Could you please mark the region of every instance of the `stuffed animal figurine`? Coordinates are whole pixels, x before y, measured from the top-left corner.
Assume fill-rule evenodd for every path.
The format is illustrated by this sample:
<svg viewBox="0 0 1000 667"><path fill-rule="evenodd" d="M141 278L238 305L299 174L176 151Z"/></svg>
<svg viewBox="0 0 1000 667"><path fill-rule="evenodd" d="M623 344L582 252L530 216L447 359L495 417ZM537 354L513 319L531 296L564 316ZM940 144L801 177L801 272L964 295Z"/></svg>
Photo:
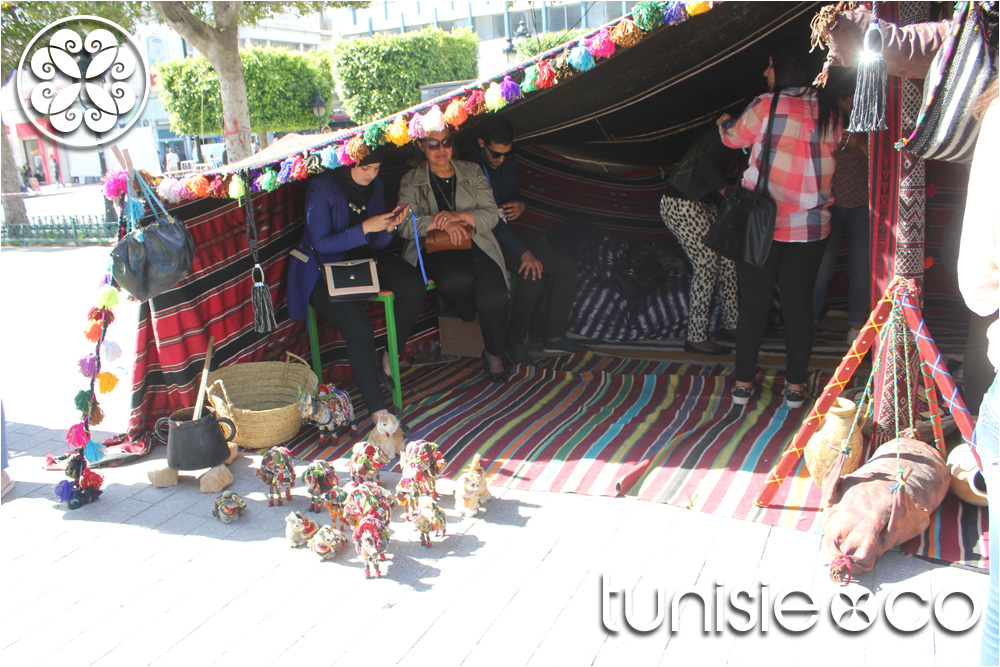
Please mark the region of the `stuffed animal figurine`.
<svg viewBox="0 0 1000 667"><path fill-rule="evenodd" d="M411 521L411 513L415 513L418 509L418 503L420 495L420 490L418 485L412 478L403 476L396 486L395 495L395 500L403 509L403 521Z"/></svg>
<svg viewBox="0 0 1000 667"><path fill-rule="evenodd" d="M331 515L332 524L334 529L338 531L347 529L348 521L345 512L345 505L348 499L348 495L346 490L339 486L334 486L325 495L325 500L323 505Z"/></svg>
<svg viewBox="0 0 1000 667"><path fill-rule="evenodd" d="M479 510L480 500L479 477L475 472L470 470L460 477L454 492L455 498L455 508L461 512L463 516L470 517L475 515Z"/></svg>
<svg viewBox="0 0 1000 667"><path fill-rule="evenodd" d="M368 515L358 524L353 533L356 551L364 563L366 579L383 576L378 562L385 559L385 553L386 541L384 537L386 531L380 519L373 515Z"/></svg>
<svg viewBox="0 0 1000 667"><path fill-rule="evenodd" d="M330 385L322 384L317 387L316 396L300 390L299 401L299 407L300 417L305 421L315 424L320 432L320 441L324 443L330 442L333 438L333 432L345 423L349 424L352 432L356 430L354 423L354 413L349 394Z"/></svg>
<svg viewBox="0 0 1000 667"><path fill-rule="evenodd" d="M224 524L228 524L240 518L242 514L247 508L247 503L243 498L234 492L226 490L215 501L212 514Z"/></svg>
<svg viewBox="0 0 1000 667"><path fill-rule="evenodd" d="M480 504L490 500L492 497L489 490L485 472L481 464L481 455L477 453L473 458L470 464L471 471L474 472L478 480L478 484L479 500Z"/></svg>
<svg viewBox="0 0 1000 667"><path fill-rule="evenodd" d="M414 479L420 488L421 495L430 495L435 501L439 498L436 487L436 480L446 466L446 462L439 452L437 443L421 440L415 440L407 444L402 462L403 475Z"/></svg>
<svg viewBox="0 0 1000 667"><path fill-rule="evenodd" d="M350 460L351 480L356 484L361 484L373 478L380 483L380 470L388 461L378 447L363 441L354 445Z"/></svg>
<svg viewBox="0 0 1000 667"><path fill-rule="evenodd" d="M379 448L387 462L401 456L404 450L403 434L397 417L387 412L383 412L378 418L373 429L368 436L368 443Z"/></svg>
<svg viewBox="0 0 1000 667"><path fill-rule="evenodd" d="M323 506L323 496L340 483L333 467L326 460L316 460L309 464L303 473L301 479L310 495L311 503L308 511L319 513Z"/></svg>
<svg viewBox="0 0 1000 667"><path fill-rule="evenodd" d="M290 488L294 486L296 477L289 450L284 447L276 446L267 450L262 457L261 465L255 475L269 487L268 496L268 506L273 506L276 500L279 506L283 505L282 490L287 500L291 500Z"/></svg>
<svg viewBox="0 0 1000 667"><path fill-rule="evenodd" d="M343 551L345 550L347 543L346 539L339 531L335 530L330 526L323 526L308 540L308 547L324 561L332 560Z"/></svg>
<svg viewBox="0 0 1000 667"><path fill-rule="evenodd" d="M299 548L307 545L309 540L318 532L319 526L299 512L291 512L286 518L286 527L285 532L286 536L291 542L292 548Z"/></svg>
<svg viewBox="0 0 1000 667"><path fill-rule="evenodd" d="M443 512L437 504L428 498L421 498L419 510L413 516L412 521L415 527L420 534L421 545L427 547L431 546L430 532L433 530L436 536L444 536L446 532L447 519Z"/></svg>

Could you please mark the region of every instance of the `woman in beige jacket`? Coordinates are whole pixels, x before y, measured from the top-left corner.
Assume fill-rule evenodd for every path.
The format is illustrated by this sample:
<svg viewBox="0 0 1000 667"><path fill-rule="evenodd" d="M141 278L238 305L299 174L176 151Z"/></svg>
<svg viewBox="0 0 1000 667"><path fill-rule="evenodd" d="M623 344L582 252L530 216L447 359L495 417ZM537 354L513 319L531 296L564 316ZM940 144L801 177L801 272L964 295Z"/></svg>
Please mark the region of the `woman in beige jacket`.
<svg viewBox="0 0 1000 667"><path fill-rule="evenodd" d="M510 309L509 284L500 247L492 232L500 215L490 185L477 164L452 159L453 145L449 130L431 133L416 142L426 161L406 174L400 184L399 203L408 205L416 217L417 236L421 239L434 230L445 230L455 246L471 238L470 249L448 249L423 255L428 277L435 280L441 297L464 321L471 322L478 316L484 344L483 360L490 378L495 382L506 381L506 373L503 365L504 339ZM407 240L402 257L412 264L417 264L417 242L412 223L401 223L397 232Z"/></svg>

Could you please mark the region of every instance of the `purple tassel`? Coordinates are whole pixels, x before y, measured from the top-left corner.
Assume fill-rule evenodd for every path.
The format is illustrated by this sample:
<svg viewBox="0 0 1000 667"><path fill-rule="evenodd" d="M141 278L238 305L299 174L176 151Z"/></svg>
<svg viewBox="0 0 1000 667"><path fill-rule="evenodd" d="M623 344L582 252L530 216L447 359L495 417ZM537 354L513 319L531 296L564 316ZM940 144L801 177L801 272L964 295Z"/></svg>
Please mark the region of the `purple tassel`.
<svg viewBox="0 0 1000 667"><path fill-rule="evenodd" d="M671 1L666 4L663 13L663 20L666 25L674 25L683 22L689 17L685 2L677 1Z"/></svg>
<svg viewBox="0 0 1000 667"><path fill-rule="evenodd" d="M79 360L79 370L85 377L93 379L97 374L97 368L98 358L94 353L90 353L85 357Z"/></svg>
<svg viewBox="0 0 1000 667"><path fill-rule="evenodd" d="M76 492L76 487L75 482L68 480L63 480L56 485L54 492L59 502L64 503L68 503L74 496Z"/></svg>
<svg viewBox="0 0 1000 667"><path fill-rule="evenodd" d="M292 169L294 161L294 158L287 158L281 165L279 173L277 178L279 183L287 183L291 178Z"/></svg>
<svg viewBox="0 0 1000 667"><path fill-rule="evenodd" d="M512 79L510 75L505 75L502 83L501 84L501 94L504 100L505 100L509 103L522 99L523 95L518 84Z"/></svg>
<svg viewBox="0 0 1000 667"><path fill-rule="evenodd" d="M103 286L111 284L113 277L111 273L105 274L100 283L99 287L103 287Z"/></svg>
<svg viewBox="0 0 1000 667"><path fill-rule="evenodd" d="M427 133L423 125L423 116L419 113L415 113L411 119L408 126L408 136L413 139L417 139L426 137Z"/></svg>
<svg viewBox="0 0 1000 667"><path fill-rule="evenodd" d="M251 193L257 193L261 191L261 190L258 184L259 177L261 176L262 172L261 170L251 170Z"/></svg>
<svg viewBox="0 0 1000 667"><path fill-rule="evenodd" d="M82 422L72 426L68 430L66 437L67 442L71 448L78 448L83 446L89 441L89 435L87 432L85 424Z"/></svg>

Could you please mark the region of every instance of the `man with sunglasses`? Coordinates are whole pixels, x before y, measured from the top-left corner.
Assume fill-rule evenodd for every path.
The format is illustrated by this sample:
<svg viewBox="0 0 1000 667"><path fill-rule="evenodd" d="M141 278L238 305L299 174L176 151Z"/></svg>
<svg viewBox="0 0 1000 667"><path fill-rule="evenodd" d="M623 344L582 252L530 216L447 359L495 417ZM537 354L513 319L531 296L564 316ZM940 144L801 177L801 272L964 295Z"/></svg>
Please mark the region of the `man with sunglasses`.
<svg viewBox="0 0 1000 667"><path fill-rule="evenodd" d="M491 186L500 211L500 219L492 231L503 252L507 269L517 276L506 340L508 358L512 364L529 363L524 343L542 284L543 271L550 279L543 351L554 354L568 354L585 351L585 347L564 336L575 297L577 274L576 262L553 246L542 236L534 234L517 235L509 223L524 214L525 206L519 191L517 165L511 154L513 149L513 128L506 119L498 118L485 127L478 140L479 154L469 159L480 164Z"/></svg>

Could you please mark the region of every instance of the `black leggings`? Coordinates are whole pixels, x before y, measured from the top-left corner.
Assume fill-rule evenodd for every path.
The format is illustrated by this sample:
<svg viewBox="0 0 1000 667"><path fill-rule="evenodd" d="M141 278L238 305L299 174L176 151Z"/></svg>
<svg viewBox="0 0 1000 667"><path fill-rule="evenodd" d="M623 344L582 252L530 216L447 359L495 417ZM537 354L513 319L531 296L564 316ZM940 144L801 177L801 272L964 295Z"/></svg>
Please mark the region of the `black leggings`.
<svg viewBox="0 0 1000 667"><path fill-rule="evenodd" d="M474 243L470 250L446 250L424 255L424 261L429 277L434 279L441 298L466 322L474 321L478 313L485 350L495 356L502 356L505 352L505 336L510 310L510 301L506 283L500 266Z"/></svg>
<svg viewBox="0 0 1000 667"><path fill-rule="evenodd" d="M376 359L374 328L364 300L341 302L330 302L325 277L321 277L309 298L311 306L338 330L346 341L347 355L354 379L370 413L386 409L377 373L381 371L381 360ZM376 255L378 276L381 289L394 291L398 349L401 353L423 306L426 292L419 270L394 254L377 251Z"/></svg>
<svg viewBox="0 0 1000 667"><path fill-rule="evenodd" d="M786 383L803 384L806 380L814 334L814 323L812 315L812 296L817 274L825 249L826 239L814 242L773 242L770 253L764 267L756 268L738 261L737 266L740 291L740 302L736 344L736 381L751 382L755 379L760 347L763 339L776 283L780 291L781 310L786 330Z"/></svg>

